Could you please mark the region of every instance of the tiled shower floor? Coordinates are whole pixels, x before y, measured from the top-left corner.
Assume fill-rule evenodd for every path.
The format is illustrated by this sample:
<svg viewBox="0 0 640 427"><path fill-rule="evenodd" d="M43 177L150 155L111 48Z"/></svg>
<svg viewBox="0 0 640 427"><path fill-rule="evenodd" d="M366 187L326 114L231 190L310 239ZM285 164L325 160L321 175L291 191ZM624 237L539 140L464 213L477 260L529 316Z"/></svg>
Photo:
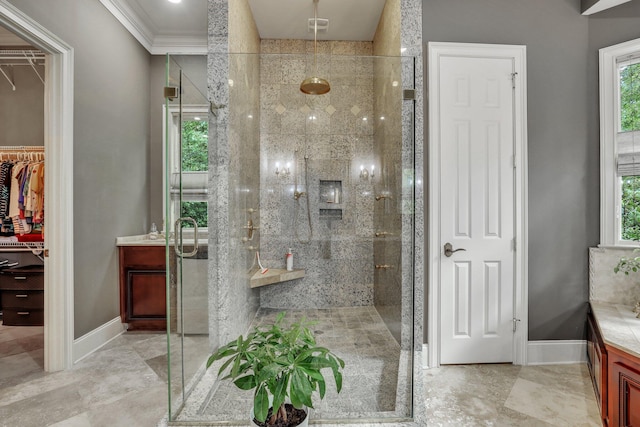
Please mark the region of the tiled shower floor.
<svg viewBox="0 0 640 427"><path fill-rule="evenodd" d="M336 392L331 372L324 375L327 382L327 392L324 400L315 399L316 408L312 409L311 418L316 419L359 418L364 416L391 417L403 416L403 410L398 412L396 397L401 352L400 348L374 307L351 307L344 308L297 310L288 310L285 321L297 321L303 317L316 322L312 329L315 333L318 344L329 348L346 362L343 374L343 389L339 396ZM230 381L222 381L215 385L215 373L211 369L203 378L201 383L210 382L208 388L214 392L197 403L199 393L195 393L188 399L187 404L178 418L184 420L245 420L252 401L252 391L244 391L237 389ZM271 323L281 310L266 309L262 308L258 313L252 326ZM201 389L202 383L196 387Z"/></svg>

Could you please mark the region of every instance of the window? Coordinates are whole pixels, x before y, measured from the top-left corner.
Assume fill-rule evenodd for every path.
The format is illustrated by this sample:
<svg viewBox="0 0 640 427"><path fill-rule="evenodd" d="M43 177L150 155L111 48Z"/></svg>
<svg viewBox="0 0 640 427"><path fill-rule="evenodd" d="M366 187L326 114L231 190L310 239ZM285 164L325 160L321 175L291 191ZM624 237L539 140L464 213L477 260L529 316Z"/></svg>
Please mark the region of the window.
<svg viewBox="0 0 640 427"><path fill-rule="evenodd" d="M601 175L601 245L638 245L640 241L640 39L602 49L600 53Z"/></svg>
<svg viewBox="0 0 640 427"><path fill-rule="evenodd" d="M200 106L183 107L181 124L179 110L170 110L169 143L170 198L170 212L169 227L173 228L174 221L180 217L192 217L196 222L199 229L206 229L207 225L208 140L208 123L207 108ZM183 222L182 228L191 228L194 226L189 222ZM182 151L180 148L180 131L182 135Z"/></svg>

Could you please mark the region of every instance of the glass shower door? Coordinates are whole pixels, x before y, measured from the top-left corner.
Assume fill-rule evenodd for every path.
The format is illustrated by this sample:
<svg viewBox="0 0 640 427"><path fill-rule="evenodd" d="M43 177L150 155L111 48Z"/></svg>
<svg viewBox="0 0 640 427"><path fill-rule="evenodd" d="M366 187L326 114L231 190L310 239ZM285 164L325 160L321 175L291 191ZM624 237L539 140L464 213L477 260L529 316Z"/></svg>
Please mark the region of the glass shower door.
<svg viewBox="0 0 640 427"><path fill-rule="evenodd" d="M170 421L176 419L192 387L204 372L203 364L209 353L209 334L207 268L208 251L207 242L207 192L208 170L209 108L206 96L206 79L193 80L187 75L205 76L200 67L206 67L206 60L199 61L193 57L174 57L167 55L166 61L164 166L165 184L165 219L167 282L167 317L169 416Z"/></svg>

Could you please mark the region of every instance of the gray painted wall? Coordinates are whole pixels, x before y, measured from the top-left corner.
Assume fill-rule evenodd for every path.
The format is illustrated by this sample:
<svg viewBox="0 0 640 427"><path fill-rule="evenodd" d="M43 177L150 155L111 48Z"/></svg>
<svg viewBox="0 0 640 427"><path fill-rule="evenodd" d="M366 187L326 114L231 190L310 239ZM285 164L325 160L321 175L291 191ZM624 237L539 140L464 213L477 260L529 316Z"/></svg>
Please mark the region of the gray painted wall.
<svg viewBox="0 0 640 427"><path fill-rule="evenodd" d="M28 146L42 146L44 142L44 85L30 66L14 66L13 71L14 83L16 87L15 92L3 76L0 76L0 130L0 145L7 146L23 145ZM37 66L38 72L44 76L44 66Z"/></svg>
<svg viewBox="0 0 640 427"><path fill-rule="evenodd" d="M116 237L144 233L148 228L148 197L149 91L150 55L102 5L98 0L58 0L54 2L44 2L40 0L11 0L14 5L74 48L74 186L75 338L79 337L119 315Z"/></svg>
<svg viewBox="0 0 640 427"><path fill-rule="evenodd" d="M460 0L432 0L423 4L423 36L425 43L432 41L520 44L527 45L528 101L529 247L529 340L583 339L586 305L588 298L588 261L587 248L599 243L599 162L597 56L597 48L640 36L640 4L635 1L588 18L580 16L580 0L541 0L534 2L526 0L494 0L479 2Z"/></svg>

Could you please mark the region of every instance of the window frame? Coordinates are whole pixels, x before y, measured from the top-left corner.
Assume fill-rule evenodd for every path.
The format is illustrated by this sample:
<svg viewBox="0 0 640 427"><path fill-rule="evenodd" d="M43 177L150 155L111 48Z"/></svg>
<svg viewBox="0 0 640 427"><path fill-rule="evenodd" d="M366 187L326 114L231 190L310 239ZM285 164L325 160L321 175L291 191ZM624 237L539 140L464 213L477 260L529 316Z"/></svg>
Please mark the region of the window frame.
<svg viewBox="0 0 640 427"><path fill-rule="evenodd" d="M631 55L640 54L640 39L635 39L626 42L603 48L599 50L599 84L600 108L600 246L640 246L640 242L625 240L621 240L621 181L617 174L617 136L620 129L620 113L619 109L620 87L618 65L620 60Z"/></svg>
<svg viewBox="0 0 640 427"><path fill-rule="evenodd" d="M165 220L165 227L172 231L175 220L180 217L180 206L173 196L175 187L173 183L178 181L180 168L179 153L179 146L180 140L178 136L182 129L180 110L180 105L163 106L163 132L164 136L163 153L163 212L166 212L167 203L170 203L170 218ZM205 185L201 190L193 189L184 189L185 179L190 182L208 182L208 171L182 171L183 185L182 202L208 202L208 189ZM185 117L201 115L204 120L208 120L208 114L209 110L207 105L182 105L182 121L185 121ZM198 225L198 234L206 234L209 229L205 226ZM168 127L166 122L167 118L171 118ZM170 135L165 135L168 129Z"/></svg>

